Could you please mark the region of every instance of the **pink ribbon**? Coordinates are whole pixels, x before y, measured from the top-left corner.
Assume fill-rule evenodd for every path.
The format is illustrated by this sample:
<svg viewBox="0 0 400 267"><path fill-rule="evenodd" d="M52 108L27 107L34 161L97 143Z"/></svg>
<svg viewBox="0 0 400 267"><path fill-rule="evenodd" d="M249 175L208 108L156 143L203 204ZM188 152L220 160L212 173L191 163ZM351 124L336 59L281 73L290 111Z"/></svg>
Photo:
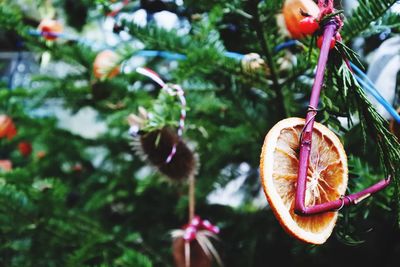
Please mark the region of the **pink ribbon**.
<svg viewBox="0 0 400 267"><path fill-rule="evenodd" d="M179 126L177 132L179 138L181 138L183 134L183 130L185 125L186 111L186 101L183 89L179 85L173 84L168 84L163 81L157 73L150 69L146 68L139 67L135 70L139 73L148 77L161 86L163 90L167 90L165 91L172 96L177 96L181 103L180 117L179 122ZM172 159L176 152L177 143L175 143L172 148L172 149L165 162L167 163L171 162Z"/></svg>
<svg viewBox="0 0 400 267"><path fill-rule="evenodd" d="M188 225L184 226L184 228L185 232L183 236L183 239L188 242L192 241L196 238L197 232L201 230L205 230L210 232L214 234L218 234L221 230L216 226L212 224L207 220L202 220L199 216L195 216Z"/></svg>
<svg viewBox="0 0 400 267"><path fill-rule="evenodd" d="M114 10L108 13L107 16L113 17L117 15L128 3L129 5L129 0L124 0L122 4L119 8L117 8Z"/></svg>
<svg viewBox="0 0 400 267"><path fill-rule="evenodd" d="M327 15L331 14L335 11L334 6L333 0L318 0L318 6L320 10L319 17L318 19L320 20L324 18ZM338 24L338 31L343 26L343 22L340 16L335 16L335 20Z"/></svg>

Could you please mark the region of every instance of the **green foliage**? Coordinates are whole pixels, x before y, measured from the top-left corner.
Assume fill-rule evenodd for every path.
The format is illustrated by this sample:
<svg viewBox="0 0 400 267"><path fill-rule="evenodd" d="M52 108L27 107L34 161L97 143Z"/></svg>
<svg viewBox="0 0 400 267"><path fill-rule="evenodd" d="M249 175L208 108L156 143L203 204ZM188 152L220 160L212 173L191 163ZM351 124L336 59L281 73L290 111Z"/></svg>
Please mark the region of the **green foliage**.
<svg viewBox="0 0 400 267"><path fill-rule="evenodd" d="M346 40L350 40L358 35L359 35L369 27L371 23L377 20L382 17L385 12L392 6L396 3L396 0L361 0L357 2L359 3L359 7L354 11L349 19L345 20L345 24L343 28L343 35Z"/></svg>
<svg viewBox="0 0 400 267"><path fill-rule="evenodd" d="M151 22L143 27L127 20L120 21L124 30L132 39L121 41L115 48L122 61L135 59L138 48L168 51L185 55L187 59L170 62L157 57L146 60L144 64L158 72L164 81L182 85L188 104L184 138L199 156L200 165L196 183L197 214L221 226L220 242L216 243L226 266L261 266L270 265L295 266L342 266L344 257L349 264L378 266L385 255L387 265L395 265L399 244L394 211L399 187L400 146L387 129L387 124L366 99L364 93L343 63L342 54L357 63L354 53L341 43L332 51L317 119L339 135L348 154L350 171L349 193L358 191L390 173L397 184L355 206L343 210L335 232L337 237L333 237L322 247L313 247L298 243L286 234L273 216L264 199L255 205L253 200L261 192L258 177L259 154L265 135L275 122L288 116L305 117L318 52L311 37L301 40L302 45L292 50L274 51L275 46L288 39L279 33L276 18L283 1L205 1L185 1L182 7L168 4L172 11L178 10L190 28L166 30ZM0 88L0 111L14 118L19 134L12 140L1 139L0 159L11 159L15 168L10 172L0 172L0 266L85 266L89 267L146 266L172 266L170 231L187 223L187 209L186 184L169 181L138 158L129 143L127 116L142 106L155 115L147 126L153 129L177 125L180 106L177 98L169 96L148 78L134 72L124 72L112 79L98 81L93 74L93 60L99 51L86 43L62 40L51 42L26 34L37 25L26 21L25 12L10 0L0 6L0 26L5 33L18 34L24 38L25 47L39 58L42 54L50 55L50 64L63 64L65 71L61 77L47 73L32 76L29 88ZM380 16L396 1L360 1L361 5L346 22L341 36L350 41L355 35L375 33L379 27L391 27L395 33L399 18L390 13ZM110 1L63 1L53 1L58 15L78 30L91 24L110 9ZM63 126L63 121L48 110L57 105L70 114L79 114L88 110L95 112L95 117L107 130L89 138ZM208 203L207 196L215 189L225 187L238 176L245 178L239 192L244 194L238 208ZM260 54L268 67L246 71L239 61L224 57L227 51ZM22 139L32 142L34 152L28 157L21 156L16 147ZM376 19L378 27L370 31L368 27ZM54 66L43 63L42 68L46 70ZM38 157L37 152L45 152L45 156ZM72 10L64 8L73 2ZM140 1L131 1L133 7ZM347 118L348 124L343 123L342 118ZM104 47L97 42L94 47ZM80 9L84 16L77 15Z"/></svg>

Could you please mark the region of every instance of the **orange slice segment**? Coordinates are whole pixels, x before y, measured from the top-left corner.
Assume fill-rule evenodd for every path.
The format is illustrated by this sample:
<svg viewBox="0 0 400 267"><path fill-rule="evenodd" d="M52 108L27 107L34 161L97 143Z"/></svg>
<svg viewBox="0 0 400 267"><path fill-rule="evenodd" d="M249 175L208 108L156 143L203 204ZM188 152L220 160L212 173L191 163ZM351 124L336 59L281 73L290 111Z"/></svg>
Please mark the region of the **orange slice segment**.
<svg viewBox="0 0 400 267"><path fill-rule="evenodd" d="M265 194L272 210L280 223L289 234L307 243L320 244L324 243L330 236L337 220L338 212L327 212L320 214L308 216L299 216L294 213L294 209L299 161L299 137L304 125L304 119L296 118L288 118L279 122L270 130L265 139L261 155L260 168L261 180ZM339 139L331 130L319 123L314 123L314 129L312 139L312 144L307 175L306 206L318 204L337 199L345 193L347 187L348 171L346 154Z"/></svg>

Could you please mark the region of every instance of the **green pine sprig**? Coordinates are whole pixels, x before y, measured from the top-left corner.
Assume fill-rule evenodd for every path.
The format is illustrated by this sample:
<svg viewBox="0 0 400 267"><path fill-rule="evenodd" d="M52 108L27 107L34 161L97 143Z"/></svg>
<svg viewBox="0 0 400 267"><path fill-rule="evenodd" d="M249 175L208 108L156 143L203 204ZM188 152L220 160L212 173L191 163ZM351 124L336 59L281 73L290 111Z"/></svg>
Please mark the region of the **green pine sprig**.
<svg viewBox="0 0 400 267"><path fill-rule="evenodd" d="M353 12L351 17L346 20L342 32L345 40L350 40L358 35L370 27L371 23L377 20L392 6L398 1L395 0L358 0L359 5L358 8Z"/></svg>
<svg viewBox="0 0 400 267"><path fill-rule="evenodd" d="M353 74L344 61L339 64L330 64L328 71L328 76L333 80L328 83L333 87L333 91L337 92L339 98L344 102L341 107L342 111L347 117L351 118L352 114L356 114L361 127L364 140L369 137L375 141L378 148L379 159L382 164L385 175L390 176L395 186L396 207L400 207L400 198L399 194L400 178L400 145L395 136L389 131L388 122L376 110L370 102L361 86L357 82ZM354 53L347 49L347 55L351 55L352 61L354 57ZM400 226L400 214L399 212L398 221Z"/></svg>

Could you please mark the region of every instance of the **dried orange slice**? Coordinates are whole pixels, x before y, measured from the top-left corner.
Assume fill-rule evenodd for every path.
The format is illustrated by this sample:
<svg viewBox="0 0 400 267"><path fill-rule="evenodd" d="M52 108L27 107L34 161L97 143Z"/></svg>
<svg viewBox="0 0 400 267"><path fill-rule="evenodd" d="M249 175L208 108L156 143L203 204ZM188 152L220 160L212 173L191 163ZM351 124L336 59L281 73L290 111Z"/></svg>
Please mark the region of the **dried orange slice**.
<svg viewBox="0 0 400 267"><path fill-rule="evenodd" d="M337 211L307 216L300 216L294 213L294 208L299 160L299 137L304 125L304 119L296 118L288 118L279 122L270 130L265 139L261 155L260 168L261 180L265 194L272 210L282 226L289 234L305 242L315 244L322 244L329 238L335 225L338 215ZM323 203L337 199L346 192L348 176L347 159L346 154L340 141L336 135L326 127L318 123L314 123L312 142L307 178L306 206Z"/></svg>

